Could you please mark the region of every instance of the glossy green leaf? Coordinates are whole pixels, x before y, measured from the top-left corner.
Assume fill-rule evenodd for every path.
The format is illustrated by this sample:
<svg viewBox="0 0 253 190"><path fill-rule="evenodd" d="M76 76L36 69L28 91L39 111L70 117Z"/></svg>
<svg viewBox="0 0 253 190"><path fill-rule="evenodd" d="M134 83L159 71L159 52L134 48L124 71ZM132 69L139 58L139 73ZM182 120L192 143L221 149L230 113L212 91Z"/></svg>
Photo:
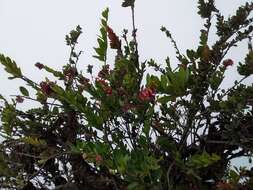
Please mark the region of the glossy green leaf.
<svg viewBox="0 0 253 190"><path fill-rule="evenodd" d="M25 87L21 86L19 89L22 94L22 95L27 96L29 96L29 92Z"/></svg>

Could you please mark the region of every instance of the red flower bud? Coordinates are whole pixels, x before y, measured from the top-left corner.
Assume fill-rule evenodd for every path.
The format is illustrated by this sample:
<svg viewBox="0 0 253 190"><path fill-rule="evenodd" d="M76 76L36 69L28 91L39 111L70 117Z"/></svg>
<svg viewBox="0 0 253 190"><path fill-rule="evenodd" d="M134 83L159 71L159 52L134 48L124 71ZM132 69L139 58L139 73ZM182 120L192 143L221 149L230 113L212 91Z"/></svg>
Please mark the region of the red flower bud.
<svg viewBox="0 0 253 190"><path fill-rule="evenodd" d="M51 82L41 82L40 84L41 90L44 94L48 96L52 94L53 92L52 88L51 87L52 84L55 84Z"/></svg>
<svg viewBox="0 0 253 190"><path fill-rule="evenodd" d="M223 65L226 69L228 66L232 66L234 63L232 59L227 59L223 61Z"/></svg>
<svg viewBox="0 0 253 190"><path fill-rule="evenodd" d="M34 65L39 69L40 69L40 70L44 68L44 65L38 62Z"/></svg>
<svg viewBox="0 0 253 190"><path fill-rule="evenodd" d="M107 95L112 95L112 88L110 87L106 87L104 90Z"/></svg>
<svg viewBox="0 0 253 190"><path fill-rule="evenodd" d="M98 76L98 77L102 78L106 78L109 74L109 65L104 65L101 71L99 71Z"/></svg>
<svg viewBox="0 0 253 190"><path fill-rule="evenodd" d="M16 102L19 103L23 103L24 99L24 98L19 95L17 96L16 97Z"/></svg>
<svg viewBox="0 0 253 190"><path fill-rule="evenodd" d="M154 99L155 95L154 89L148 88L146 88L140 91L138 96L141 101L150 101Z"/></svg>

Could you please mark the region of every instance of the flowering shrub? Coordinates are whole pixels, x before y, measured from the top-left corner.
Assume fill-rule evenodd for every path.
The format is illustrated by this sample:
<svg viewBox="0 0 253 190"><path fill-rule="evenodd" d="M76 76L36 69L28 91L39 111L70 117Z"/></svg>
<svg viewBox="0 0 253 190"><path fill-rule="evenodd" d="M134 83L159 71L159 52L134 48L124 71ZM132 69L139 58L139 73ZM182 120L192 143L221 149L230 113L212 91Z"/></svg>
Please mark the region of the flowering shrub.
<svg viewBox="0 0 253 190"><path fill-rule="evenodd" d="M168 57L163 66L152 59L148 61L142 60L138 52L137 30L135 26L135 0L124 0L122 6L131 9L133 26L131 34L125 29L120 38L108 24L109 9L105 9L102 14L100 32L94 58L101 62L101 70L97 73L93 71L92 65L87 65L87 72L76 70L82 52L75 49L82 31L80 25L66 36L66 43L70 48L69 62L59 71L40 63L34 65L40 70L44 70L55 77L55 82L46 79L38 84L25 76L15 62L5 55L0 54L0 62L13 79L22 79L28 87L20 87L20 92L11 102L2 96L0 135L4 138L0 145L0 185L2 189L43 190L47 189L100 190L190 190L229 190L240 189L251 190L253 186L253 169L229 167L232 159L246 156L251 160L253 148L253 112L252 108L253 94L253 84L246 85L242 82L253 75L253 55L251 39L253 33L252 18L253 3L247 3L239 8L235 14L226 19L215 6L214 0L198 0L198 14L204 19L205 23L202 29L199 44L196 49L189 49L184 53L180 52L170 31L164 27L160 28L171 41L176 51L178 66L173 68ZM237 63L227 56L228 52L240 42L249 39L249 50L244 61ZM242 79L234 82L233 86L227 89L222 89L221 84L226 78L224 74L228 66L236 67ZM19 110L19 104L25 100L36 100L41 105L28 110ZM210 28L216 22L217 41L212 44L208 43ZM111 49L115 54L115 61L110 64L107 59L107 53ZM147 69L154 72L147 73Z"/></svg>

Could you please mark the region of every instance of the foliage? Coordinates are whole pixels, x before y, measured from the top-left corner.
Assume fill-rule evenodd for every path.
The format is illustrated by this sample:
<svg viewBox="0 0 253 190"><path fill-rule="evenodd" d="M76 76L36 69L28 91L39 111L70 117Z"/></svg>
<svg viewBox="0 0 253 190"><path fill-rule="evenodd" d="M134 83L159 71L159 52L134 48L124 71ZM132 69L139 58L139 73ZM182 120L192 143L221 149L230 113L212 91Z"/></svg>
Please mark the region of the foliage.
<svg viewBox="0 0 253 190"><path fill-rule="evenodd" d="M21 86L19 95L9 101L2 96L1 119L0 133L3 139L0 145L0 187L7 189L56 189L133 190L189 190L231 190L242 189L251 190L253 186L253 171L246 168L230 168L231 159L247 156L251 159L253 151L253 84L246 85L242 82L253 75L253 54L251 42L253 32L252 17L253 3L247 3L239 8L235 14L226 19L215 6L214 0L198 0L198 13L205 21L197 49L188 49L185 54L180 51L170 31L164 27L160 28L171 41L176 51L178 66L173 68L168 57L165 65L159 64L153 60L140 62L134 17L135 0L124 0L122 7L131 7L133 23L132 36L128 36L128 30L124 30L121 39L108 24L108 8L102 13L100 33L94 57L103 63L99 72L94 74L91 65L87 65L87 72L77 71L77 65L82 52L75 49L82 31L79 25L66 36L66 43L70 48L69 62L59 72L41 63L34 64L38 69L46 71L56 77L56 82L46 79L38 84L24 75L14 61L4 55L0 54L0 62L10 75L10 79L22 79L28 87ZM222 89L221 84L226 79L225 72L236 63L227 55L231 48L249 37L249 51L243 62L238 63L238 73L243 77L238 81L234 81L232 88ZM27 110L19 110L19 104L31 100L37 100L40 106ZM216 23L217 41L211 45L208 41L211 26ZM107 63L107 53L115 50L115 63ZM152 69L152 73L145 72Z"/></svg>

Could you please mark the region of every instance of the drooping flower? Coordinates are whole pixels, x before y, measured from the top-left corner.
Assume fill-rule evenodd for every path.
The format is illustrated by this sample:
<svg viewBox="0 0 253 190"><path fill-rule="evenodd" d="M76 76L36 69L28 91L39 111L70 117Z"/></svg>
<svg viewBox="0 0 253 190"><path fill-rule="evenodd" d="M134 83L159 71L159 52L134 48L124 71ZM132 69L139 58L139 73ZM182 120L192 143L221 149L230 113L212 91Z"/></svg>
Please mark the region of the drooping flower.
<svg viewBox="0 0 253 190"><path fill-rule="evenodd" d="M140 91L138 95L139 99L142 101L150 101L154 99L155 97L155 93L154 89L152 89L148 87L149 88L146 88Z"/></svg>
<svg viewBox="0 0 253 190"><path fill-rule="evenodd" d="M120 42L119 38L109 26L107 26L107 29L108 37L110 41L110 45L112 49L119 49L117 50L121 49L121 40Z"/></svg>
<svg viewBox="0 0 253 190"><path fill-rule="evenodd" d="M223 65L226 69L228 66L232 66L234 63L232 59L227 59L223 61Z"/></svg>

